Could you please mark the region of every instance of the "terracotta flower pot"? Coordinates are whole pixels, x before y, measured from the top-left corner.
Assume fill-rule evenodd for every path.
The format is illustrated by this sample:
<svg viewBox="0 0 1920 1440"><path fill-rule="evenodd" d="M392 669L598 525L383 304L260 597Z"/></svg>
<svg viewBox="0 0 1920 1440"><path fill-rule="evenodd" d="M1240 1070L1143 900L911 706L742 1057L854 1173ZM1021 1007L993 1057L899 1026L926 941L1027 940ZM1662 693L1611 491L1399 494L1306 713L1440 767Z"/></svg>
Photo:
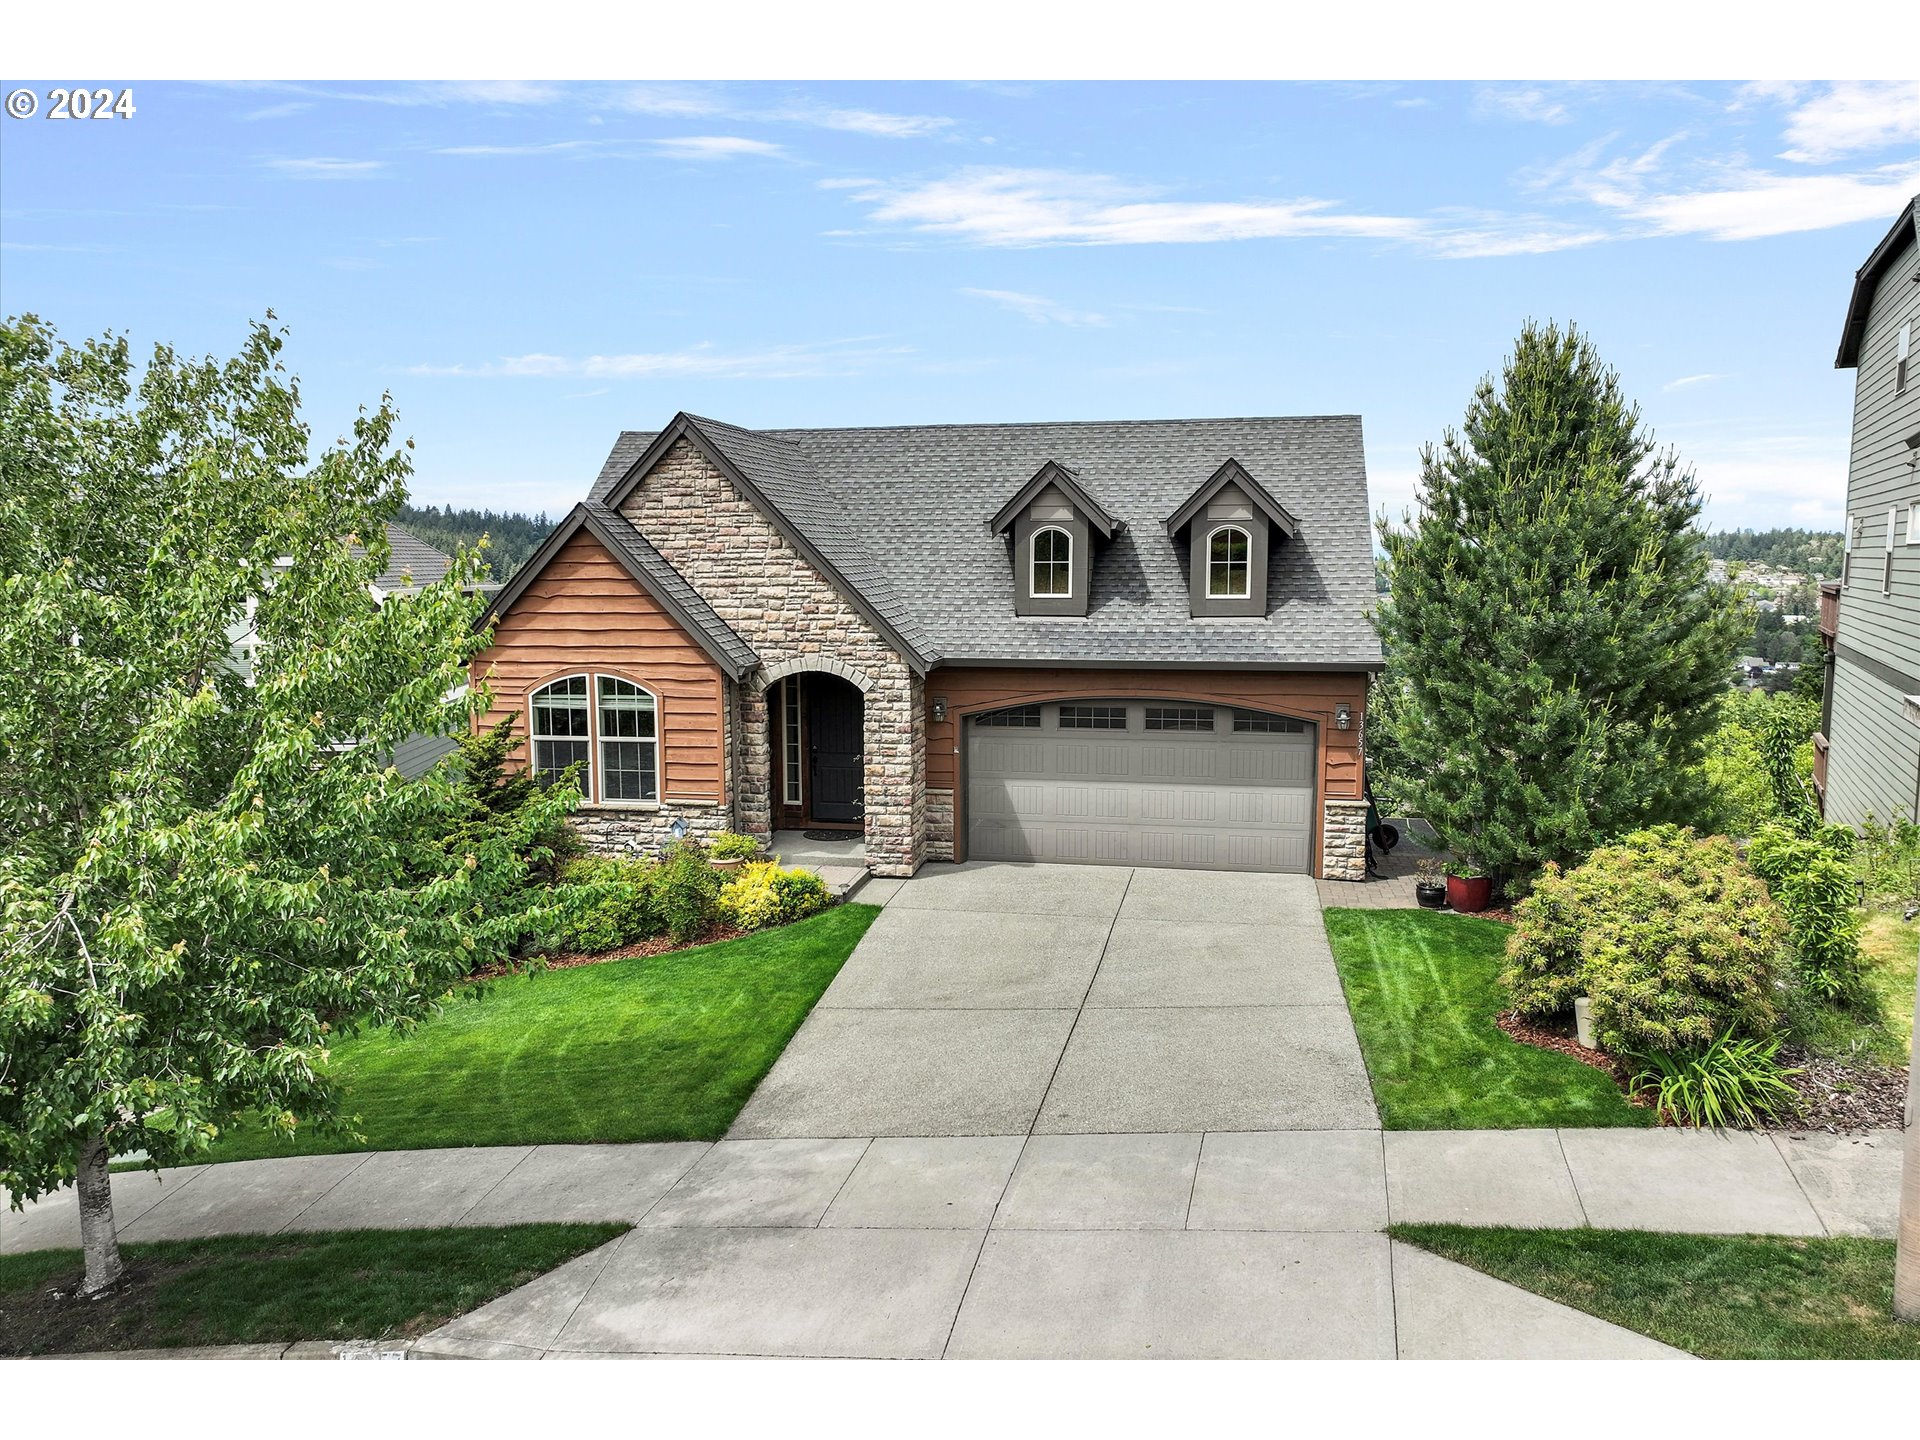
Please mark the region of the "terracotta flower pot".
<svg viewBox="0 0 1920 1440"><path fill-rule="evenodd" d="M1491 876L1481 876L1465 877L1449 874L1446 880L1446 893L1448 905L1458 913L1476 913L1487 909L1491 899Z"/></svg>
<svg viewBox="0 0 1920 1440"><path fill-rule="evenodd" d="M743 857L733 857L719 858L710 858L710 864L715 870L730 871L740 868L744 863Z"/></svg>

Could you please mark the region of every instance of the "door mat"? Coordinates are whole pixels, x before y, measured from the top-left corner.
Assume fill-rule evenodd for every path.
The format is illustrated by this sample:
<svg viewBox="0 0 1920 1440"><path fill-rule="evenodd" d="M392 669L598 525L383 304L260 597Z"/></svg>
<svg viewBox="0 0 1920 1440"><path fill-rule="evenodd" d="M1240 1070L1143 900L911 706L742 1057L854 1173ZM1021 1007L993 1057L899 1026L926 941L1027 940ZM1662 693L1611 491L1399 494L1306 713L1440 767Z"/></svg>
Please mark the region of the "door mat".
<svg viewBox="0 0 1920 1440"><path fill-rule="evenodd" d="M861 839L861 831L840 831L807 829L800 832L806 840L818 842L854 841Z"/></svg>

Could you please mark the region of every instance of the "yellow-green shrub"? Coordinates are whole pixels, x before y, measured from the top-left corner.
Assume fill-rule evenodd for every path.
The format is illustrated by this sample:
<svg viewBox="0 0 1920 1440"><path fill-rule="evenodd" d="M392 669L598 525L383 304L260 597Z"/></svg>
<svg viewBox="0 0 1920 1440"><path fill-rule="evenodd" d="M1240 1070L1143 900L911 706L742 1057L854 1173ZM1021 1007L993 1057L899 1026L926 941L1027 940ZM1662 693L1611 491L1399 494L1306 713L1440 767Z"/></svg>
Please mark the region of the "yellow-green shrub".
<svg viewBox="0 0 1920 1440"><path fill-rule="evenodd" d="M768 861L745 865L721 889L717 904L722 919L743 930L756 930L795 921L826 907L830 899L826 886L817 874L803 869L782 869L776 862Z"/></svg>

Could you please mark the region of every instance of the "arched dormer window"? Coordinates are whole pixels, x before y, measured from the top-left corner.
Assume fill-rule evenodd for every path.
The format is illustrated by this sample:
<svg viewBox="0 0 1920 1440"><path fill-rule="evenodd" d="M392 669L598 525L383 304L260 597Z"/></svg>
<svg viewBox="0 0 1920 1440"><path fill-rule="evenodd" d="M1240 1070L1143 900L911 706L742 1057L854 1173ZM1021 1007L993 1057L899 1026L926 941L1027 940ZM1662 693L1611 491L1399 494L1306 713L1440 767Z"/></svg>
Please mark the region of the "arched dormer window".
<svg viewBox="0 0 1920 1440"><path fill-rule="evenodd" d="M1048 526L1036 530L1032 537L1032 555L1029 593L1036 598L1066 598L1072 595L1072 538L1068 531L1058 526Z"/></svg>
<svg viewBox="0 0 1920 1440"><path fill-rule="evenodd" d="M1235 524L1214 528L1207 538L1206 594L1208 599L1247 599L1251 593L1251 537L1248 530Z"/></svg>

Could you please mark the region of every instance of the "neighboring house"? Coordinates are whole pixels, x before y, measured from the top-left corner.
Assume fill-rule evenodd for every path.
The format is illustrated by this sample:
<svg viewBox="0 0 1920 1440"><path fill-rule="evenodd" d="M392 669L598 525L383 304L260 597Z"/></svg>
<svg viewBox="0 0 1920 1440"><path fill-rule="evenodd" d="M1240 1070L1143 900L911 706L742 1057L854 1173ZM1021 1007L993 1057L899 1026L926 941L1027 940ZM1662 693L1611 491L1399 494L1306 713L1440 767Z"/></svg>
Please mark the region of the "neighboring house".
<svg viewBox="0 0 1920 1440"><path fill-rule="evenodd" d="M1365 814L1360 747L1367 678L1382 662L1372 626L1373 564L1360 419L1333 417L754 431L681 414L659 433L622 433L593 488L493 601L494 645L474 663L496 698L488 723L515 715L541 772L582 764L587 798L574 823L596 848L648 852L673 833L806 827L863 835L869 869L904 876L929 859L1020 859L1362 876Z"/></svg>
<svg viewBox="0 0 1920 1440"><path fill-rule="evenodd" d="M1857 370L1842 579L1837 590L1823 587L1821 630L1830 655L1820 735L1816 736L1816 778L1827 818L1845 824L1902 819L1920 821L1920 401L1920 197L1915 197L1857 274L1836 365Z"/></svg>
<svg viewBox="0 0 1920 1440"><path fill-rule="evenodd" d="M452 567L452 559L395 523L384 526L391 554L386 569L369 583L369 590L378 605L394 598L409 598L444 577ZM449 737L415 734L395 748L390 760L405 776L419 776L457 746ZM228 638L235 665L251 680L256 639L252 622L254 603L250 599L246 616L229 627ZM350 548L357 558L364 555L364 548L355 544ZM488 585L479 588L489 593L499 587ZM276 571L290 563L283 559L276 567Z"/></svg>

